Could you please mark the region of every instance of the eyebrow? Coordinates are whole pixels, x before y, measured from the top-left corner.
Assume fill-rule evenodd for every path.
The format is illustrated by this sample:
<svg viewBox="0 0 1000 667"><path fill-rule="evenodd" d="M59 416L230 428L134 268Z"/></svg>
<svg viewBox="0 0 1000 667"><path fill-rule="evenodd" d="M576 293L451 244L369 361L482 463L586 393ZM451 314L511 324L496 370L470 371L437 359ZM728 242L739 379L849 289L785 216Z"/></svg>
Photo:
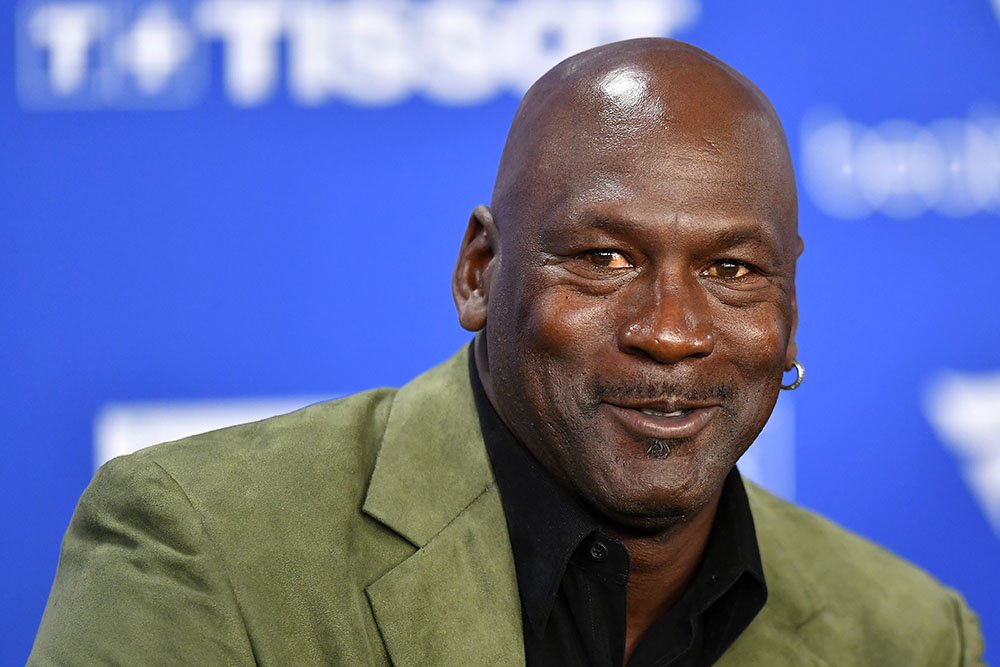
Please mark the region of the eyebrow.
<svg viewBox="0 0 1000 667"><path fill-rule="evenodd" d="M779 245L778 240L758 225L749 225L745 224L715 231L705 230L712 244L727 247L747 245L762 247L775 247ZM587 220L589 224L598 229L617 235L622 235L634 233L642 227L636 223L604 215L596 215Z"/></svg>
<svg viewBox="0 0 1000 667"><path fill-rule="evenodd" d="M718 244L729 247L745 245L762 246L773 246L775 239L769 234L763 233L760 229L756 228L741 228L722 230L713 235L713 241Z"/></svg>

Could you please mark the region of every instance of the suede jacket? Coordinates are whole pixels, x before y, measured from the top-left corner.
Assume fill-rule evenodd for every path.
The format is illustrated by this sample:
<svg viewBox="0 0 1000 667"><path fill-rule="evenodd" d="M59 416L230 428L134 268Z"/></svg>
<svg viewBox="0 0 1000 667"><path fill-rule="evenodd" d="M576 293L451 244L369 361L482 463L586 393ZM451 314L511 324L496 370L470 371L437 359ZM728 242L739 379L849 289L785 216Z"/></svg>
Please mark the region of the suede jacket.
<svg viewBox="0 0 1000 667"><path fill-rule="evenodd" d="M468 378L466 350L398 390L380 389L317 405L290 414L149 448L105 464L82 496L65 537L55 581L28 664L32 665L378 665L417 666L524 665L521 608L503 510L484 447ZM981 665L982 641L975 618L958 595L884 550L748 483L748 492L769 591L767 605L717 664L746 667Z"/></svg>

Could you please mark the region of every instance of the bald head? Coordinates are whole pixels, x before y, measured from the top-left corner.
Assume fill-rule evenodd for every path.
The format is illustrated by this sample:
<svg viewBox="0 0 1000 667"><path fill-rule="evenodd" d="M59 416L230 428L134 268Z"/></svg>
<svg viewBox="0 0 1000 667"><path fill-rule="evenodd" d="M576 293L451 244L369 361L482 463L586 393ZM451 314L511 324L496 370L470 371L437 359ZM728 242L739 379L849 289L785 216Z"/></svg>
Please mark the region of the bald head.
<svg viewBox="0 0 1000 667"><path fill-rule="evenodd" d="M514 118L500 163L491 207L500 227L516 225L526 218L535 219L551 201L551 194L565 184L567 168L585 164L599 170L606 156L628 152L653 160L668 153L724 157L744 162L747 168L768 169L773 175L785 210L773 212L790 222L789 232L794 235L797 216L794 177L783 131L776 113L763 93L747 78L713 56L686 43L664 38L644 38L603 45L566 59L544 75L527 91Z"/></svg>

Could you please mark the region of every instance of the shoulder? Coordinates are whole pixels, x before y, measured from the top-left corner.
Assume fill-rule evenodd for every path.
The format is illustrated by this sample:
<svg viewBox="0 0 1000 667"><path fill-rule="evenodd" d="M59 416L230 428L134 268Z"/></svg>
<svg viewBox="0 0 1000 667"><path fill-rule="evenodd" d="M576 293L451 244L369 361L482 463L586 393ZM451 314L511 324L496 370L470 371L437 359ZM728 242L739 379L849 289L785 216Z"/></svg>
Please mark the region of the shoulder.
<svg viewBox="0 0 1000 667"><path fill-rule="evenodd" d="M266 650L303 662L320 664L343 650L377 664L384 651L369 623L330 649L337 614L318 617L311 611L323 600L338 599L345 613L365 607L363 586L381 573L387 560L408 553L410 548L362 515L360 506L394 394L391 390L376 390L259 422L232 427L149 448L111 461L101 468L81 498L66 535L53 588L32 653L32 664L80 663L160 664L166 654L183 664L253 664L255 651Z"/></svg>
<svg viewBox="0 0 1000 667"><path fill-rule="evenodd" d="M944 586L924 571L875 544L810 511L783 500L747 482L747 488L769 589L769 604L791 618L799 612L797 633L812 646L829 647L846 665L845 646L860 658L880 656L895 661L914 658L905 664L973 664L983 650L976 620L958 593Z"/></svg>
<svg viewBox="0 0 1000 667"><path fill-rule="evenodd" d="M296 494L304 484L347 479L358 474L370 473L396 390L377 389L309 406L288 414L221 429L150 447L111 462L111 467L139 469L155 466L171 477L189 493L231 495L234 490L246 492L252 488L255 493Z"/></svg>
<svg viewBox="0 0 1000 667"><path fill-rule="evenodd" d="M851 581L867 582L871 579L903 583L918 590L936 590L942 588L929 575L883 548L811 511L777 497L750 483L746 483L755 525L763 554L784 561L793 557L802 575L827 579L840 578L849 586Z"/></svg>
<svg viewBox="0 0 1000 667"><path fill-rule="evenodd" d="M342 545L341 535L354 529L372 527L361 509L396 392L390 389L378 389L315 405L284 415L226 428L150 447L109 462L98 472L85 495L138 506L170 503L175 516L191 516L233 567L254 567L253 559L266 558L264 550L286 548L291 544L313 544L318 550Z"/></svg>
<svg viewBox="0 0 1000 667"><path fill-rule="evenodd" d="M200 516L206 529L224 542L241 543L249 539L244 528L247 524L268 529L271 535L316 540L316 526L329 531L329 538L358 527L373 528L362 510L376 470L388 467L387 458L406 474L382 485L384 492L406 495L422 480L414 471L446 464L437 457L440 441L460 440L474 425L475 409L463 410L455 407L471 401L467 375L467 354L464 350L398 389L375 389L261 421L230 427L151 447L110 462L96 475L88 494L108 489L141 496L154 490L149 478L165 478ZM390 446L399 440L407 446ZM386 530L379 524L376 533Z"/></svg>

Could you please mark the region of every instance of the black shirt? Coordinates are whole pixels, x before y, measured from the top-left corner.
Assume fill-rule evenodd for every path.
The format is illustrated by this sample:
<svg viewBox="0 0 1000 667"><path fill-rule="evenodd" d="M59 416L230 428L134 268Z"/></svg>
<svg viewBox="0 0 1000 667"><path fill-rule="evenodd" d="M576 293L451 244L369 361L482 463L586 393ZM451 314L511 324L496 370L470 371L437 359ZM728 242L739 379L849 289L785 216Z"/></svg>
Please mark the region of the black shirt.
<svg viewBox="0 0 1000 667"><path fill-rule="evenodd" d="M483 436L498 486L508 526L521 601L526 661L528 665L574 665L617 666L623 664L626 626L626 590L631 562L625 547L603 527L600 519L559 486L505 425L485 395L470 348L470 376ZM764 605L767 594L753 522L742 480L735 467L726 479L706 549L691 584L677 604L651 626L634 651L628 665L664 667L712 665L750 623Z"/></svg>

